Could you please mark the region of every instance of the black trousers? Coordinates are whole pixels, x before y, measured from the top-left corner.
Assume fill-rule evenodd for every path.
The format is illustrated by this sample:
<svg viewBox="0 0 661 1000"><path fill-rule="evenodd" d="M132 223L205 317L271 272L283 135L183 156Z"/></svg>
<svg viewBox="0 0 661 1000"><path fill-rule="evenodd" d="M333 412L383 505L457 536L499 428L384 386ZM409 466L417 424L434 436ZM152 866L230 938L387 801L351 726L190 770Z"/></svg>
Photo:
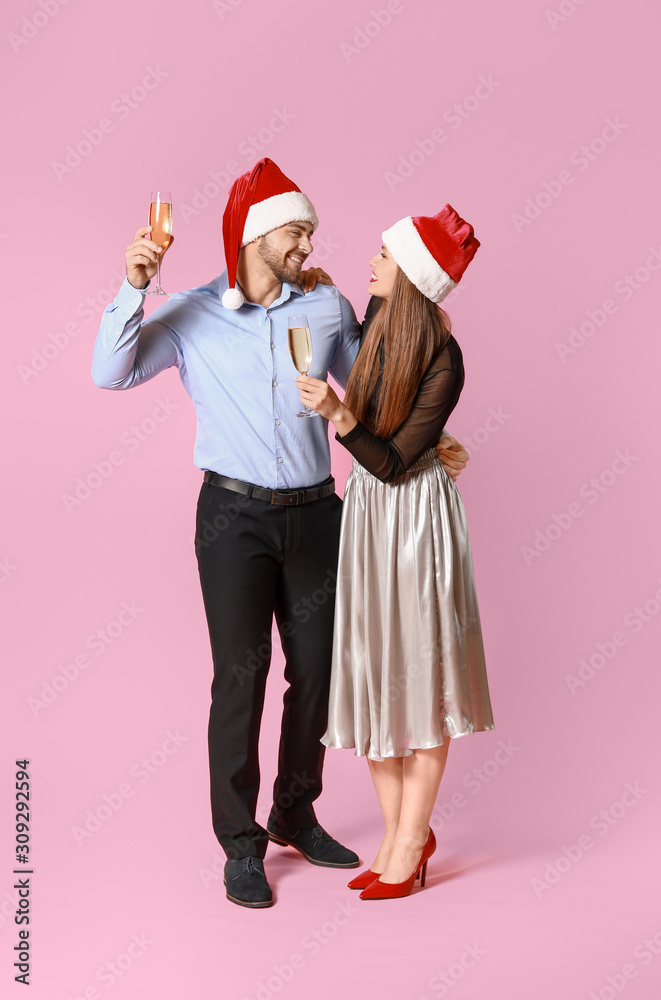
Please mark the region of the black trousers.
<svg viewBox="0 0 661 1000"><path fill-rule="evenodd" d="M245 497L205 482L201 488L197 508L195 546L212 651L214 671L208 736L213 829L228 858L264 857L269 839L265 830L255 819L260 780L258 744L267 676L271 658L271 632L274 613L286 661L285 676L288 686L284 699L277 774L271 819L289 833L316 825L313 803L322 790L322 771L325 748L320 741L327 724L337 561L342 500L335 494L302 506L285 507Z"/></svg>

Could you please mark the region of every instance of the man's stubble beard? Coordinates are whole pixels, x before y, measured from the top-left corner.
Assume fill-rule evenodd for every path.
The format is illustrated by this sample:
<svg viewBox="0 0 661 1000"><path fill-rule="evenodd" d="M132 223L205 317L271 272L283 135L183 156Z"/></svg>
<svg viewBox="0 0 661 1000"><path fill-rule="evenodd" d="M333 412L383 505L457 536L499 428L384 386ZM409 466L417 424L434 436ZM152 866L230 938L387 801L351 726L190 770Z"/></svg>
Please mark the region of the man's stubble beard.
<svg viewBox="0 0 661 1000"><path fill-rule="evenodd" d="M260 256L271 270L279 282L296 283L301 270L292 265L283 262L281 256L273 246L269 239L267 233L262 239L257 249Z"/></svg>

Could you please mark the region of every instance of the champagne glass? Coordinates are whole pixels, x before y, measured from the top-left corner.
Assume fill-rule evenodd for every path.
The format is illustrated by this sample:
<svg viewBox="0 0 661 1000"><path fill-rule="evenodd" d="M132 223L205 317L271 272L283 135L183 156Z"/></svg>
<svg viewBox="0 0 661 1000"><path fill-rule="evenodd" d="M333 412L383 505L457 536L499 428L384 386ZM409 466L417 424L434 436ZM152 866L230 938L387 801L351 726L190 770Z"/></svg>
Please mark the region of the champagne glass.
<svg viewBox="0 0 661 1000"><path fill-rule="evenodd" d="M157 280L155 288L149 290L146 294L169 295L161 286L160 277L161 257L170 244L172 236L172 198L169 191L152 191L150 198L149 225L153 227L149 238L162 247L162 252L158 255L157 266Z"/></svg>
<svg viewBox="0 0 661 1000"><path fill-rule="evenodd" d="M288 316L288 340L290 353L295 367L300 374L307 375L310 369L312 357L312 343L308 320L305 314L293 314ZM311 417L319 415L316 411L305 405L302 411L297 413L297 417Z"/></svg>

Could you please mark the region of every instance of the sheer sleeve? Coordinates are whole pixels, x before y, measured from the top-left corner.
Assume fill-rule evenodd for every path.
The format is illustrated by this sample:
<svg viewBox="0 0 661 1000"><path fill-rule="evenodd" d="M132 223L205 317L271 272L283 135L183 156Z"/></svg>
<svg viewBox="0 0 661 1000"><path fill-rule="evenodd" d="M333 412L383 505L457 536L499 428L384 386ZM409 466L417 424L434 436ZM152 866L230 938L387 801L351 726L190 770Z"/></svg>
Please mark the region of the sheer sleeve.
<svg viewBox="0 0 661 1000"><path fill-rule="evenodd" d="M437 443L447 420L457 403L464 384L464 371L460 348L452 336L443 351L439 353L424 376L417 391L410 413L391 439L385 440L378 437L359 421L355 427L344 436L335 435L336 439L352 454L361 465L383 482L393 482L409 469L423 454Z"/></svg>

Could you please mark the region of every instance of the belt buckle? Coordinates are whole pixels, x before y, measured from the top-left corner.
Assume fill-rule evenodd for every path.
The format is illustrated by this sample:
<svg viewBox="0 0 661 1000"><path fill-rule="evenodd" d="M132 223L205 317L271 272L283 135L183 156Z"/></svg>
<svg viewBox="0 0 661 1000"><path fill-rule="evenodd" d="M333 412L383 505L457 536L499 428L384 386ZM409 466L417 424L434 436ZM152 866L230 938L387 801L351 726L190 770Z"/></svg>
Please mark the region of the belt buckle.
<svg viewBox="0 0 661 1000"><path fill-rule="evenodd" d="M288 506L298 504L298 495L299 491L285 492L277 490L272 490L271 504ZM282 500L277 500L276 496L282 497Z"/></svg>

